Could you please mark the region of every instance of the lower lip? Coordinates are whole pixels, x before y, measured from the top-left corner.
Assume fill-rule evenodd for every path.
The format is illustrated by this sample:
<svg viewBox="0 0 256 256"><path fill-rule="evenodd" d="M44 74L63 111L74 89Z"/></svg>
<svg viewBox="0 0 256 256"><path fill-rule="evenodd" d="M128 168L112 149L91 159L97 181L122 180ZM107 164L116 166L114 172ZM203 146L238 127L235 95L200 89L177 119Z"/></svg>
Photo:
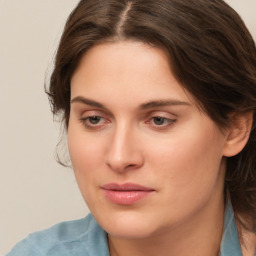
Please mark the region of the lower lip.
<svg viewBox="0 0 256 256"><path fill-rule="evenodd" d="M143 191L145 190L139 191L124 191L108 190L104 190L106 198L113 203L121 205L131 205L144 198L151 194L154 191Z"/></svg>

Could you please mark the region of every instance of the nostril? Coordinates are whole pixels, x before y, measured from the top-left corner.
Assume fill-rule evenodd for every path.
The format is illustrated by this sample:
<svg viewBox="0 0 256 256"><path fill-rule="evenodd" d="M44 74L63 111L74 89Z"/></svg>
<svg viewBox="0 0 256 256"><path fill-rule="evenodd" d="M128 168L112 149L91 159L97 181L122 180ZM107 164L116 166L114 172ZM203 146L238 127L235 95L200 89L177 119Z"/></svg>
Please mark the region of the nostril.
<svg viewBox="0 0 256 256"><path fill-rule="evenodd" d="M136 167L136 164L130 164L126 166L125 169L128 169Z"/></svg>

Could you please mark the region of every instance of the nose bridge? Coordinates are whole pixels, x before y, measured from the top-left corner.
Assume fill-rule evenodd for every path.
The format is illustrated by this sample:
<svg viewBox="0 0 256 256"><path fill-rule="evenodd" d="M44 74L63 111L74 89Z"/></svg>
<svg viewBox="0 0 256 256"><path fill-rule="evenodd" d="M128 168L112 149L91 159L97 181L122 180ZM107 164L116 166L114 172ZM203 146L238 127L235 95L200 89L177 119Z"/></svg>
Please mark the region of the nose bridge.
<svg viewBox="0 0 256 256"><path fill-rule="evenodd" d="M113 170L118 171L123 171L132 168L137 168L141 165L143 161L142 156L136 141L136 131L127 121L123 121L118 123L115 127L111 136L110 144L107 151L106 155L106 159L107 163Z"/></svg>

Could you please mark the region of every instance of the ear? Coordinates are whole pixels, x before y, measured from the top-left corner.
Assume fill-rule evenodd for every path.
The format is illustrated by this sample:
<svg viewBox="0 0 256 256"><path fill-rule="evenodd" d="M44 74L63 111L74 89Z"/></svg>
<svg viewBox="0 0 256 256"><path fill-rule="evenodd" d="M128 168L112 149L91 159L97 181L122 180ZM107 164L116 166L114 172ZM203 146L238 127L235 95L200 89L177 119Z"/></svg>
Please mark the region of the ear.
<svg viewBox="0 0 256 256"><path fill-rule="evenodd" d="M230 124L226 131L226 141L223 150L223 155L227 157L231 157L237 155L245 146L249 138L252 126L253 118L253 112L248 112L244 113L233 113L230 117Z"/></svg>

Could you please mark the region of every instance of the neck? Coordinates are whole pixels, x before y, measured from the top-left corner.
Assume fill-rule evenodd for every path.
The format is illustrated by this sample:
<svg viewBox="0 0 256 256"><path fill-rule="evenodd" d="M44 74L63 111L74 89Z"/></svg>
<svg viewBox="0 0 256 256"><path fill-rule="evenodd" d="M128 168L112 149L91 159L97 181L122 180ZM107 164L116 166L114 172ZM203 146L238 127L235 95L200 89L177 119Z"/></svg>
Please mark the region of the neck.
<svg viewBox="0 0 256 256"><path fill-rule="evenodd" d="M213 205L207 205L191 218L176 227L169 228L168 230L163 230L146 238L138 239L129 239L112 237L110 234L108 238L110 254L112 256L129 256L127 255L139 256L146 255L151 256L155 255L188 256L194 255L201 256L217 256L219 253L219 249L221 241L224 219L224 203L223 196L221 196L217 204Z"/></svg>

